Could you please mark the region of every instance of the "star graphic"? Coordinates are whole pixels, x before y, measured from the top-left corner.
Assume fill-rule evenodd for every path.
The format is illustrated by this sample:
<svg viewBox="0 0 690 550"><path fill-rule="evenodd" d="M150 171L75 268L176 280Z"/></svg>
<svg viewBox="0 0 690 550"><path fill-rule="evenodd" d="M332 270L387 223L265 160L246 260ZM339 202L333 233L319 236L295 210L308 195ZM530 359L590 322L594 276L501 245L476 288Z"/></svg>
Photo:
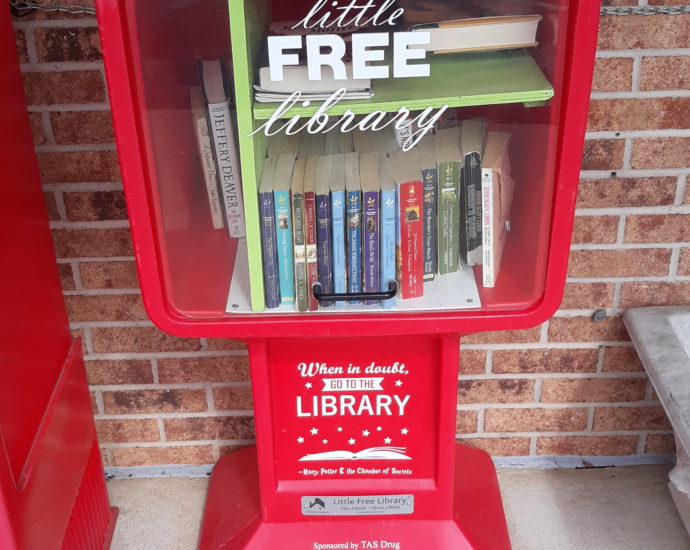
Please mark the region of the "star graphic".
<svg viewBox="0 0 690 550"><path fill-rule="evenodd" d="M389 437L388 437L384 439L384 443L386 444L390 444L392 441L393 440Z"/></svg>
<svg viewBox="0 0 690 550"><path fill-rule="evenodd" d="M401 428L401 434L406 435L408 434L409 430L407 428L403 428L402 430Z"/></svg>
<svg viewBox="0 0 690 550"><path fill-rule="evenodd" d="M337 431L340 432L344 431L343 430L343 427L337 427Z"/></svg>
<svg viewBox="0 0 690 550"><path fill-rule="evenodd" d="M352 438L351 437L348 441L348 442L350 445L354 445L356 442L356 440Z"/></svg>
<svg viewBox="0 0 690 550"><path fill-rule="evenodd" d="M397 380L395 383L395 385L399 387L403 385L403 382L401 380Z"/></svg>
<svg viewBox="0 0 690 550"><path fill-rule="evenodd" d="M325 444L329 443L328 442L328 439L323 439L322 443Z"/></svg>
<svg viewBox="0 0 690 550"><path fill-rule="evenodd" d="M362 434L364 437L368 437L370 434L371 433L367 430L364 430L362 433Z"/></svg>
<svg viewBox="0 0 690 550"><path fill-rule="evenodd" d="M304 438L302 437L298 437L296 442L300 444L304 442Z"/></svg>
<svg viewBox="0 0 690 550"><path fill-rule="evenodd" d="M380 432L380 430L381 432L383 428L380 426L379 426L375 429Z"/></svg>
<svg viewBox="0 0 690 550"><path fill-rule="evenodd" d="M312 428L310 431L312 435L314 435L318 434L319 430L316 428Z"/></svg>
<svg viewBox="0 0 690 550"><path fill-rule="evenodd" d="M312 383L308 382L305 385L306 388L308 389L312 388Z"/></svg>

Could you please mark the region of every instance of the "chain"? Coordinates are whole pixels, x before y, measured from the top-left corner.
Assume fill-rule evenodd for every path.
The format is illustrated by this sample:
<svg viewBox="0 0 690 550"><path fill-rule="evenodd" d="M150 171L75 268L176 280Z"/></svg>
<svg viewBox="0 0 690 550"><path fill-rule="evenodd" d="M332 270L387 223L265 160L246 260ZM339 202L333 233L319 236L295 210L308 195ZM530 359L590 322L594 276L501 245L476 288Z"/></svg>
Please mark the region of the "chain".
<svg viewBox="0 0 690 550"><path fill-rule="evenodd" d="M648 6L626 7L601 7L600 16L615 15L619 16L634 15L682 15L680 14L690 13L690 5L679 5L675 6Z"/></svg>
<svg viewBox="0 0 690 550"><path fill-rule="evenodd" d="M75 15L85 14L88 15L95 15L96 11L94 7L82 5L61 5L54 2L36 2L32 0L21 1L17 0L10 0L9 4L14 13L20 15L28 10L37 10L49 12L63 12Z"/></svg>

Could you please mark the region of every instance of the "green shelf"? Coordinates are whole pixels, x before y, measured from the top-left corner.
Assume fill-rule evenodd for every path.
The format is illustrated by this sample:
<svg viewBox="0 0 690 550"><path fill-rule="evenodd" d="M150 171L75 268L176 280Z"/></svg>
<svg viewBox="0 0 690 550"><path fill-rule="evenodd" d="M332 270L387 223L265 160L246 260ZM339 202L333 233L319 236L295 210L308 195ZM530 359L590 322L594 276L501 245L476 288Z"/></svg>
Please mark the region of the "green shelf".
<svg viewBox="0 0 690 550"><path fill-rule="evenodd" d="M496 52L475 52L434 55L429 55L427 59L431 65L431 76L427 78L382 79L374 81L375 97L365 100L352 100L342 101L328 110L330 115L341 115L348 109L357 114L366 114L376 110L394 112L404 107L412 111L429 108L456 107L513 103L538 104L551 99L554 94L553 88L529 53L523 50ZM255 103L253 108L254 116L258 121L270 118L280 103ZM307 107L295 107L284 114L285 119L297 115L309 117L318 110L320 103L315 102Z"/></svg>

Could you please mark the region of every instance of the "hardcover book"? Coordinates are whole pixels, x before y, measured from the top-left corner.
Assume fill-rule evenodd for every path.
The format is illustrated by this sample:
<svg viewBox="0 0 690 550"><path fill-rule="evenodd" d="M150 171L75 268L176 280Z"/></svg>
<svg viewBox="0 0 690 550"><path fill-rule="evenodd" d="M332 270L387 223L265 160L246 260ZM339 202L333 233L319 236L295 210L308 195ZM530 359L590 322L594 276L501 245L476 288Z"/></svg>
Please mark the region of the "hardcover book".
<svg viewBox="0 0 690 550"><path fill-rule="evenodd" d="M278 265L280 285L281 304L293 305L295 301L295 286L293 257L294 255L293 244L290 188L295 160L294 154L286 153L277 158L274 180L275 221L278 255Z"/></svg>
<svg viewBox="0 0 690 550"><path fill-rule="evenodd" d="M423 228L422 185L419 167L420 163L418 153L415 148L410 151L391 154L391 161L393 176L397 192L396 196L399 222L397 226L396 251L397 276L400 287L400 293L402 300L423 297Z"/></svg>
<svg viewBox="0 0 690 550"><path fill-rule="evenodd" d="M221 59L199 61L200 74L207 106L219 181L222 194L227 227L230 236L238 238L246 236L243 198L235 130L229 105L230 89L228 72L225 60Z"/></svg>
<svg viewBox="0 0 690 550"><path fill-rule="evenodd" d="M265 308L270 309L277 308L280 304L280 286L278 268L278 253L277 249L273 182L275 170L275 159L265 158L259 189L259 202L261 226L262 253L263 275L265 299Z"/></svg>
<svg viewBox="0 0 690 550"><path fill-rule="evenodd" d="M335 293L345 293L347 289L347 265L345 219L345 182L352 170L353 159L351 153L346 155L337 155L334 159L334 167L330 184L331 194L332 236L333 262L333 281ZM344 307L344 302L336 302L335 307Z"/></svg>
<svg viewBox="0 0 690 550"><path fill-rule="evenodd" d="M380 236L379 225L379 208L380 178L379 161L377 153L368 153L360 156L360 174L362 191L363 227L362 243L363 247L363 282L364 292L378 292L380 285L379 271L380 267L379 252L379 240ZM376 305L378 301L367 300L364 305Z"/></svg>
<svg viewBox="0 0 690 550"><path fill-rule="evenodd" d="M423 213L424 225L423 232L424 254L424 281L433 280L437 271L437 204L438 182L435 152L435 135L426 135L417 147L419 152L423 189Z"/></svg>
<svg viewBox="0 0 690 550"><path fill-rule="evenodd" d="M318 282L317 245L316 222L316 174L318 159L316 156L311 156L306 161L304 181L305 221L306 250L307 272L307 289L309 310L312 311L318 310L318 302L315 297L313 291L314 284Z"/></svg>
<svg viewBox="0 0 690 550"><path fill-rule="evenodd" d="M292 194L293 233L294 239L294 262L296 307L297 311L304 312L309 309L308 298L306 252L306 223L304 189L304 183L306 163L306 159L296 159L294 166L291 188Z"/></svg>
<svg viewBox="0 0 690 550"><path fill-rule="evenodd" d="M464 233L464 226L461 222L460 203L460 169L462 154L460 146L460 128L449 128L436 133L435 150L437 165L438 189L437 231L438 267L438 274L442 275L457 271L459 267L460 247L465 238Z"/></svg>
<svg viewBox="0 0 690 550"><path fill-rule="evenodd" d="M482 198L482 159L486 135L486 120L481 118L462 121L462 137L461 146L464 156L464 163L461 176L461 194L462 200L461 209L465 214L465 242L461 244L461 250L466 251L464 258L468 266L480 265L482 261L482 224L481 220Z"/></svg>
<svg viewBox="0 0 690 550"><path fill-rule="evenodd" d="M321 288L321 293L333 294L332 253L330 207L330 179L332 171L332 162L330 157L320 157L317 162L316 177L316 204L317 256L317 264L318 278ZM322 301L320 305L324 307L331 307L334 303Z"/></svg>
<svg viewBox="0 0 690 550"><path fill-rule="evenodd" d="M381 291L388 291L390 282L396 280L396 191L390 161L387 155L380 155L379 160L379 170L381 191L380 202L380 280L379 287ZM381 302L383 308L392 308L396 302L396 297Z"/></svg>
<svg viewBox="0 0 690 550"><path fill-rule="evenodd" d="M361 184L359 170L351 170L346 176L346 198L347 234L348 292L353 293L362 293L362 234L361 230L362 218L361 193ZM356 304L360 304L362 301L354 300L349 303ZM353 153L350 155L356 155L359 153Z"/></svg>

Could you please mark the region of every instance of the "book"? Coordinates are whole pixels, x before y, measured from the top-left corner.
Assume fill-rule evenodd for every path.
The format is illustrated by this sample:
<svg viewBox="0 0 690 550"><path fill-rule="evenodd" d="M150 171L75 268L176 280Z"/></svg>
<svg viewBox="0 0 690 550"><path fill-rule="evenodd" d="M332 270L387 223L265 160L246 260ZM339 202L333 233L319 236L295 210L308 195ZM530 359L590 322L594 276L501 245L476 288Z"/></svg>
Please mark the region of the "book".
<svg viewBox="0 0 690 550"><path fill-rule="evenodd" d="M330 184L331 196L332 247L333 253L333 284L335 293L347 293L347 263L345 221L345 183L352 171L357 158L353 158L353 153L339 155L333 171ZM335 302L336 307L344 307L344 302Z"/></svg>
<svg viewBox="0 0 690 550"><path fill-rule="evenodd" d="M295 293L295 303L297 311L304 312L309 310L308 297L306 254L306 223L304 189L304 184L306 164L306 159L297 159L294 164L291 186L294 253Z"/></svg>
<svg viewBox="0 0 690 550"><path fill-rule="evenodd" d="M368 293L379 291L380 287L380 260L379 255L380 249L379 240L380 236L379 225L379 211L380 177L379 159L376 153L360 154L359 163L362 193L363 226L362 243L362 250L363 290ZM365 300L365 305L371 305L378 304L378 301Z"/></svg>
<svg viewBox="0 0 690 550"><path fill-rule="evenodd" d="M259 187L259 201L261 229L263 279L264 283L265 306L268 310L280 306L280 286L278 270L278 253L277 249L273 182L275 171L275 158L266 158L263 165L263 169Z"/></svg>
<svg viewBox="0 0 690 550"><path fill-rule="evenodd" d="M322 134L311 134L306 131L299 133L298 158L307 158L314 155L321 156L325 155L325 141Z"/></svg>
<svg viewBox="0 0 690 550"><path fill-rule="evenodd" d="M302 461L317 461L340 460L411 460L411 458L405 454L406 448L402 447L374 447L355 452L344 450L329 451L318 453L308 454L298 460Z"/></svg>
<svg viewBox="0 0 690 550"><path fill-rule="evenodd" d="M388 291L390 282L396 280L396 191L389 157L385 155L379 155L379 175L381 191L380 200L380 278L379 287L381 291ZM396 297L381 302L383 308L392 308L396 302Z"/></svg>
<svg viewBox="0 0 690 550"><path fill-rule="evenodd" d="M318 281L321 287L321 293L333 294L332 250L331 237L330 202L330 182L332 171L332 161L331 157L322 156L317 160L316 177L316 220L317 242L317 261ZM331 307L334 303L323 301L319 304L323 307Z"/></svg>
<svg viewBox="0 0 690 550"><path fill-rule="evenodd" d="M465 242L464 225L461 221L460 205L461 201L460 175L462 154L460 145L461 139L460 129L456 127L439 131L435 137L435 153L437 164L438 190L437 205L437 250L438 274L442 275L457 271L460 266L459 262L461 242Z"/></svg>
<svg viewBox="0 0 690 550"><path fill-rule="evenodd" d="M362 216L361 193L361 183L359 170L352 169L346 175L346 206L347 234L348 292L353 293L362 293L362 244L361 228ZM350 304L361 304L360 300L352 300ZM356 155L359 153L353 153L350 155Z"/></svg>
<svg viewBox="0 0 690 550"><path fill-rule="evenodd" d="M274 192L276 236L278 256L278 267L280 287L281 304L293 305L295 301L295 285L293 255L294 256L293 244L290 188L295 160L294 154L284 152L276 161L274 180Z"/></svg>
<svg viewBox="0 0 690 550"><path fill-rule="evenodd" d="M354 150L359 153L389 153L401 150L397 140L395 130L393 126L389 126L379 131L355 129L352 133Z"/></svg>
<svg viewBox="0 0 690 550"><path fill-rule="evenodd" d="M318 281L317 252L316 217L316 173L318 160L318 156L310 156L306 161L304 181L305 221L306 250L307 266L307 280L308 306L310 311L318 310L318 302L315 297L313 291L313 287Z"/></svg>
<svg viewBox="0 0 690 550"><path fill-rule="evenodd" d="M469 266L480 265L482 261L482 224L481 220L482 198L482 159L486 135L486 120L480 118L462 121L461 148L464 156L464 160L461 178L461 195L463 199L460 210L465 212L465 243L461 243L461 250L465 251L463 258Z"/></svg>
<svg viewBox="0 0 690 550"><path fill-rule="evenodd" d="M420 142L417 147L419 153L423 190L423 217L424 221L423 236L424 264L424 281L434 280L437 270L437 207L438 185L438 175L435 152L435 135L426 135Z"/></svg>
<svg viewBox="0 0 690 550"><path fill-rule="evenodd" d="M191 109L198 151L204 178L204 182L209 202L212 224L214 229L221 229L225 227L224 214L218 186L217 170L210 135L207 112L201 87L195 86L191 88Z"/></svg>
<svg viewBox="0 0 690 550"><path fill-rule="evenodd" d="M345 62L346 79L336 79L332 68L327 65L321 66L321 80L309 80L308 67L304 65L283 66L283 81L271 80L270 69L267 65L259 68L258 77L258 82L254 87L259 94L269 94L282 95L286 98L294 92L299 91L307 95L324 95L326 98L336 91L343 88L349 92L356 94L372 94L372 82L370 78L358 79L353 77L352 63ZM349 98L347 92L344 98Z"/></svg>
<svg viewBox="0 0 690 550"><path fill-rule="evenodd" d="M273 134L267 137L267 145L266 156L269 157L277 158L284 153L292 153L296 155L299 153L299 134L288 135L280 131L279 133Z"/></svg>
<svg viewBox="0 0 690 550"><path fill-rule="evenodd" d="M482 174L482 189L483 207L482 211L483 229L483 287L493 288L499 273L502 257L510 229L510 211L515 186L515 182L511 175L510 162L508 150L510 134L502 132L489 132L487 138L483 161Z"/></svg>
<svg viewBox="0 0 690 550"><path fill-rule="evenodd" d="M337 129L322 135L322 139L326 138L324 144L326 155L333 155L343 153L354 152L353 139L353 132L341 132Z"/></svg>
<svg viewBox="0 0 690 550"><path fill-rule="evenodd" d="M242 187L235 130L230 108L229 99L231 95L229 78L227 66L224 59L198 61L204 96L207 106L210 127L213 138L213 146L228 231L229 235L236 238L243 237L246 233Z"/></svg>
<svg viewBox="0 0 690 550"><path fill-rule="evenodd" d="M416 148L406 152L391 153L391 161L393 180L396 186L396 193L398 220L396 234L396 267L397 277L400 287L400 298L405 299L423 297L423 228L422 187L419 156Z"/></svg>

